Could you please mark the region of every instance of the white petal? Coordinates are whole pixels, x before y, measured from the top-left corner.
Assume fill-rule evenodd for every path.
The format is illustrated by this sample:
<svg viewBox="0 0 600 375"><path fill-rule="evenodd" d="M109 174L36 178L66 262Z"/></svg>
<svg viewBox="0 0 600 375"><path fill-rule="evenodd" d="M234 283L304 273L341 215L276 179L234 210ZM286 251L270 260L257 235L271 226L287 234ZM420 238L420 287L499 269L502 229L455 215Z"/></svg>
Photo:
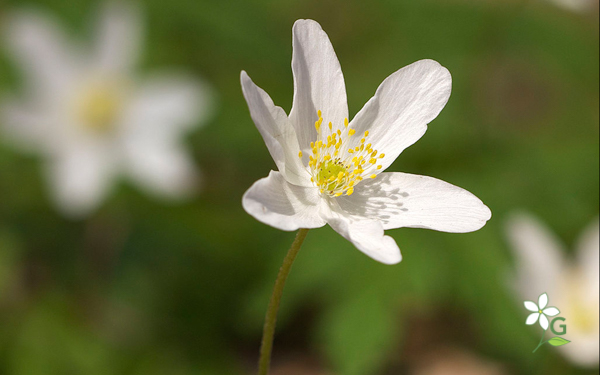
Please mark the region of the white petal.
<svg viewBox="0 0 600 375"><path fill-rule="evenodd" d="M332 216L327 218L328 224L337 232L350 241L361 251L375 260L385 264L395 264L401 261L402 257L399 248L394 239L389 236L384 235L383 227L379 221L356 217L347 216L337 210L333 210L339 212L334 212Z"/></svg>
<svg viewBox="0 0 600 375"><path fill-rule="evenodd" d="M282 230L290 231L302 228L317 228L326 224L319 214L322 200L316 187L309 188L293 185L287 182L279 172L271 171L268 177L258 180L247 190L243 197L242 203L245 210L259 221Z"/></svg>
<svg viewBox="0 0 600 375"><path fill-rule="evenodd" d="M588 368L597 370L600 359L600 342L597 331L587 335L573 335L571 330L569 333L569 338L572 342L568 345L562 346L560 352L563 353L568 360L579 367Z"/></svg>
<svg viewBox="0 0 600 375"><path fill-rule="evenodd" d="M555 307L549 307L545 309L544 308L543 313L546 315L552 317L557 315L561 312Z"/></svg>
<svg viewBox="0 0 600 375"><path fill-rule="evenodd" d="M48 165L48 173L55 202L62 211L68 215L75 216L84 216L97 207L108 191L112 184L116 171L115 154L109 145L97 143L74 145L66 150Z"/></svg>
<svg viewBox="0 0 600 375"><path fill-rule="evenodd" d="M142 34L141 16L139 8L131 4L123 2L109 2L103 6L98 22L97 41L96 54L91 62L103 71L125 73L135 64L140 53Z"/></svg>
<svg viewBox="0 0 600 375"><path fill-rule="evenodd" d="M32 108L32 106L13 102L6 100L0 100L0 122L3 126L0 127L9 141L16 143L20 147L29 151L37 151L49 141L53 140L51 123L48 114L42 111Z"/></svg>
<svg viewBox="0 0 600 375"><path fill-rule="evenodd" d="M540 314L539 321L541 327L545 330L547 330L549 326L549 322L547 318L544 314Z"/></svg>
<svg viewBox="0 0 600 375"><path fill-rule="evenodd" d="M517 213L510 216L506 227L510 243L515 256L517 268L518 287L522 298L529 298L547 291L551 295L556 295L560 285L557 281L561 279L565 268L562 247L557 238L536 219L531 215L523 213Z"/></svg>
<svg viewBox="0 0 600 375"><path fill-rule="evenodd" d="M197 126L213 112L213 100L210 88L205 84L196 79L180 74L172 74L170 75L157 75L144 81L132 95L122 119L124 130L128 135L135 138L139 137L162 138L174 139L190 129Z"/></svg>
<svg viewBox="0 0 600 375"><path fill-rule="evenodd" d="M143 187L154 193L167 198L179 199L188 197L199 183L199 176L188 153L181 144L182 133L199 124L211 111L211 96L206 86L188 77L170 75L172 76L157 76L146 81L133 96L121 120L120 139L124 146L127 167L131 176Z"/></svg>
<svg viewBox="0 0 600 375"><path fill-rule="evenodd" d="M541 315L538 313L532 313L527 317L526 324L528 325L532 325L537 322L538 318Z"/></svg>
<svg viewBox="0 0 600 375"><path fill-rule="evenodd" d="M600 225L597 219L585 229L578 242L577 251L577 263L578 271L581 275L587 284L586 290L585 291L589 300L597 300L600 289L600 273L599 271L600 261L599 257L600 253Z"/></svg>
<svg viewBox="0 0 600 375"><path fill-rule="evenodd" d="M476 197L468 191L437 179L430 177L395 172L393 173L382 173L375 178L366 180L357 185L352 195L337 198L342 209L351 214L371 218L381 221L384 229L407 227L424 228L449 232L468 232L480 229L491 216L490 210Z"/></svg>
<svg viewBox="0 0 600 375"><path fill-rule="evenodd" d="M539 312L539 308L538 307L534 302L530 301L525 301L524 304L525 308L530 311L535 312Z"/></svg>
<svg viewBox="0 0 600 375"><path fill-rule="evenodd" d="M76 68L76 55L70 48L69 44L59 27L51 18L44 14L35 12L19 12L6 17L6 23L2 29L10 51L21 69L25 71L25 76L34 93L43 97L48 96L53 97L60 96L71 82Z"/></svg>
<svg viewBox="0 0 600 375"><path fill-rule="evenodd" d="M348 117L347 100L344 79L340 65L328 36L317 22L310 20L297 20L293 27L293 46L292 69L294 81L294 95L292 108L290 112L290 120L296 130L300 147L304 150L308 149L311 141L315 141L317 136L314 124L318 118L317 111L321 110L325 125L330 121L337 128L344 128L344 119Z"/></svg>
<svg viewBox="0 0 600 375"><path fill-rule="evenodd" d="M547 306L548 302L548 297L547 293L544 293L540 295L538 301L538 307L542 310Z"/></svg>
<svg viewBox="0 0 600 375"><path fill-rule="evenodd" d="M404 149L416 142L426 131L428 123L438 115L448 101L451 91L451 76L448 70L435 61L431 60L420 60L397 71L385 79L378 88L375 94L358 113L352 121L349 127L356 130L357 134L363 134L367 129L370 133L366 141L372 144L372 148L386 155L378 162L383 166L382 170L388 167ZM362 137L356 137L350 147L355 147Z"/></svg>
<svg viewBox="0 0 600 375"><path fill-rule="evenodd" d="M199 184L200 177L189 154L180 146L163 142L145 142L141 137L138 142L128 144L126 151L126 166L131 177L143 188L154 194L171 199L179 199L188 198Z"/></svg>
<svg viewBox="0 0 600 375"><path fill-rule="evenodd" d="M246 72L241 71L241 81L243 92L249 107L251 116L255 124L262 136L279 170L288 182L296 185L310 187L314 185L310 182L310 177L299 156L300 150L294 128L290 125L287 117L282 108L275 106L267 93L254 84Z"/></svg>

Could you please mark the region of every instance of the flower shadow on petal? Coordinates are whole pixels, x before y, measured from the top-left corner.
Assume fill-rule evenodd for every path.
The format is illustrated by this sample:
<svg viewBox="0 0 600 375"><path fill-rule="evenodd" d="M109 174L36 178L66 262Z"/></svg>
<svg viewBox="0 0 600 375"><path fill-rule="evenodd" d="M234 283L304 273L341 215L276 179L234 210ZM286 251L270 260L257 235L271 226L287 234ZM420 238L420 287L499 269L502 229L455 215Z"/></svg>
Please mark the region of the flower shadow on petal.
<svg viewBox="0 0 600 375"><path fill-rule="evenodd" d="M385 174L381 174L375 179L361 182L356 192L351 196L340 197L337 200L341 209L351 215L369 218L379 220L385 225L393 215L398 215L402 212L408 211L403 201L409 196L409 192L403 191L399 186L391 190L382 188L391 184L391 175Z"/></svg>

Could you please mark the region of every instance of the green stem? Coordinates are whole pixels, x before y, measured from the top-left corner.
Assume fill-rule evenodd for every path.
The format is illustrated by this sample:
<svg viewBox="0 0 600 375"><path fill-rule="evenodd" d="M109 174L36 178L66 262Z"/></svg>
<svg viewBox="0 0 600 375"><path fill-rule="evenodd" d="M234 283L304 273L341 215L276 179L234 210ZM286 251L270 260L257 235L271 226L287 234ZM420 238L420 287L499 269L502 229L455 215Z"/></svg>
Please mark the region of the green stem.
<svg viewBox="0 0 600 375"><path fill-rule="evenodd" d="M542 342L545 336L546 330L544 330L543 333L542 338L541 338L539 343L537 347L533 350L533 354L534 353L546 342Z"/></svg>
<svg viewBox="0 0 600 375"><path fill-rule="evenodd" d="M279 271L275 284L266 315L264 324L262 341L260 351L259 366L258 375L267 375L269 372L271 354L276 323L277 314L285 283L294 261L309 230L303 228L298 231L297 235L288 252Z"/></svg>

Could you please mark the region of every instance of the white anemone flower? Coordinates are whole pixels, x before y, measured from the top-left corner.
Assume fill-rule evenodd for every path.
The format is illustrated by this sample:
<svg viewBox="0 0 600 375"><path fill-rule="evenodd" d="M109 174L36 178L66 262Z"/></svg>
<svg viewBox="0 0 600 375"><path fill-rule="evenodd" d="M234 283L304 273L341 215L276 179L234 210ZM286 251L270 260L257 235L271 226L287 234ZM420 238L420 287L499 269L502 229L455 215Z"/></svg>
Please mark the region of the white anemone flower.
<svg viewBox="0 0 600 375"><path fill-rule="evenodd" d="M566 319L564 323L567 327L566 337L571 341L568 345L561 346L559 351L569 360L578 366L587 367L597 367L599 362L600 306L599 293L600 289L599 262L600 247L599 242L599 223L597 219L584 230L578 241L574 261L567 260L565 247L560 240L532 215L521 213L512 216L508 222L507 231L515 256L517 271L515 278L514 288L518 293L520 299L525 299L546 291L556 306L560 307L560 316Z"/></svg>
<svg viewBox="0 0 600 375"><path fill-rule="evenodd" d="M549 0L555 5L564 9L574 12L582 14L589 14L593 12L597 12L598 4L598 0Z"/></svg>
<svg viewBox="0 0 600 375"><path fill-rule="evenodd" d="M392 238L384 235L384 230L402 227L417 227L449 232L468 232L480 229L491 216L490 210L476 197L467 191L434 178L403 173L383 173L401 152L420 138L447 102L451 91L451 76L447 69L433 60L421 60L397 71L384 80L374 95L349 123L344 79L340 65L328 37L317 22L310 20L298 20L293 27L293 47L292 68L294 79L293 104L289 116L273 102L267 93L255 85L245 71L241 72L241 85L253 120L263 138L278 169L252 185L243 197L243 208L260 221L279 229L289 231L301 228L316 228L328 224L365 254L382 263L393 264L402 260L399 248Z"/></svg>
<svg viewBox="0 0 600 375"><path fill-rule="evenodd" d="M546 307L548 303L548 297L547 293L544 293L539 296L537 305L534 301L525 301L524 305L526 309L532 312L526 319L526 325L534 325L539 319L539 323L543 330L547 330L549 326L548 316L553 317L559 314L561 312L555 307Z"/></svg>
<svg viewBox="0 0 600 375"><path fill-rule="evenodd" d="M201 122L210 110L210 96L205 85L177 72L152 76L142 81L135 73L134 68L140 54L142 34L141 16L138 8L115 2L104 6L98 16L94 44L85 49L67 38L57 23L46 14L31 10L16 12L5 17L2 31L9 52L23 72L27 91L25 100L5 99L0 109L5 133L8 139L31 151L43 154L45 169L55 203L64 213L76 216L85 215L98 206L109 190L118 175L125 174L151 193L170 199L184 198L193 192L198 181L198 174L189 154L180 142L182 135Z"/></svg>

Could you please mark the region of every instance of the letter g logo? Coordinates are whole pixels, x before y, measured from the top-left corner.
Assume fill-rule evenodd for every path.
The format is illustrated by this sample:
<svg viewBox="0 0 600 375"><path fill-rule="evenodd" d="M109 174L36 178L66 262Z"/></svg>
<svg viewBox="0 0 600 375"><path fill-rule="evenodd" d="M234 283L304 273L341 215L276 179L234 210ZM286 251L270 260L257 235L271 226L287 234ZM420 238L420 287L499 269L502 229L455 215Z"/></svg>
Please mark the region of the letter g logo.
<svg viewBox="0 0 600 375"><path fill-rule="evenodd" d="M557 320L560 321L564 322L566 319L562 317L555 317L551 322L550 327L552 332L557 335L565 335L567 332L567 328L566 324L560 324L559 327L563 329L560 331L556 331L554 325L556 324L554 324Z"/></svg>

